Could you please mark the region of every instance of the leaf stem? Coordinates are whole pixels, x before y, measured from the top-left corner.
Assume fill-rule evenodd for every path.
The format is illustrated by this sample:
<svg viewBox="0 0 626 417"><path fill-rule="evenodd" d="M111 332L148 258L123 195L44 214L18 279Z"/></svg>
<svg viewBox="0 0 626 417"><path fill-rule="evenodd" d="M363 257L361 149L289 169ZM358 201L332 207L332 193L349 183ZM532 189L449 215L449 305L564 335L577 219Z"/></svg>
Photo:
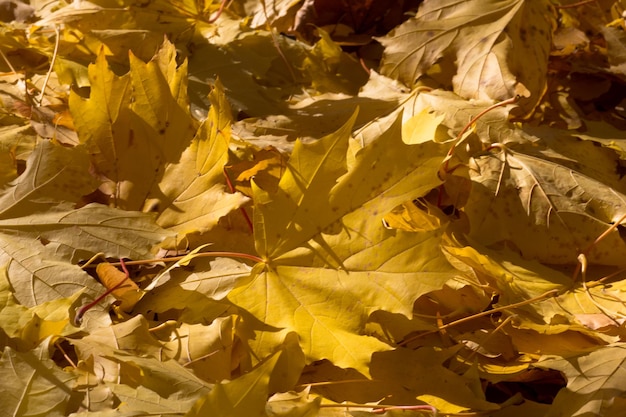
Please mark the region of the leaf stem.
<svg viewBox="0 0 626 417"><path fill-rule="evenodd" d="M13 74L17 74L17 72L10 62L7 57L1 49L0 50L0 55L9 68Z"/></svg>
<svg viewBox="0 0 626 417"><path fill-rule="evenodd" d="M74 362L65 351L61 345L62 344L58 341L61 339L57 339L54 343L54 345L61 353L71 366L75 369L77 369L77 365Z"/></svg>
<svg viewBox="0 0 626 417"><path fill-rule="evenodd" d="M244 207L239 208L252 234L254 231L253 224ZM232 183L229 175L227 169L226 165L223 169L223 173L225 177L228 186L231 193L235 193L235 188Z"/></svg>
<svg viewBox="0 0 626 417"><path fill-rule="evenodd" d="M215 16L209 18L208 23L214 23L221 15L224 9L226 2L226 0L222 0L219 8Z"/></svg>
<svg viewBox="0 0 626 417"><path fill-rule="evenodd" d="M38 100L39 107L42 103L49 80L57 57L60 40L60 31L58 25L55 25L54 28L56 37L54 50L53 51L53 55L51 59L50 66L45 78Z"/></svg>
<svg viewBox="0 0 626 417"><path fill-rule="evenodd" d="M581 6L592 3L596 3L598 1L596 0L583 0L578 2L570 4L562 5L556 5L555 7L558 9L562 9L573 8Z"/></svg>
<svg viewBox="0 0 626 417"><path fill-rule="evenodd" d="M472 350L470 354L465 358L465 361L468 362L476 356L479 351L479 347L484 347L489 340L496 334L500 331L510 322L517 316L512 314L503 321L491 332L482 340L480 342L477 348Z"/></svg>
<svg viewBox="0 0 626 417"><path fill-rule="evenodd" d="M102 258L105 259L105 253L103 252L98 252L88 260L85 264L81 265L81 269L85 269L94 263L98 258Z"/></svg>
<svg viewBox="0 0 626 417"><path fill-rule="evenodd" d="M430 331L417 335L402 341L397 346L403 346L424 336L437 333L441 331L460 324L482 317L491 315L495 313L504 311L526 305L549 298L558 296L559 290L554 289L533 298L516 303L503 306L484 311L467 317L462 318L446 324L439 326L437 330Z"/></svg>
<svg viewBox="0 0 626 417"><path fill-rule="evenodd" d="M126 264L121 257L119 264L122 268L124 273L125 273L125 277L112 287L110 288L91 302L78 308L74 320L73 324L77 327L79 327L82 321L84 314L90 309L96 305L103 299L112 292L118 288L123 284L129 279L130 275L126 267Z"/></svg>
<svg viewBox="0 0 626 417"><path fill-rule="evenodd" d="M212 252L204 252L193 255L196 257L221 257L238 258L251 260L257 263L265 263L265 260L257 256L248 254L234 252L222 251L216 251ZM183 259L189 255L179 255L181 256L170 257L164 258L143 260L129 261L125 262L126 265L142 265L155 263L162 262L177 262ZM117 266L121 265L121 263L112 263L113 266Z"/></svg>
<svg viewBox="0 0 626 417"><path fill-rule="evenodd" d="M463 136L470 127L479 119L487 113L495 109L496 108L500 107L517 102L521 98L517 94L516 96L502 101L494 104L488 107L473 117L471 119L464 127L459 133L455 141L450 148L445 158L439 171L439 175L442 180L448 172L449 163L452 157L457 146L462 142Z"/></svg>
<svg viewBox="0 0 626 417"><path fill-rule="evenodd" d="M572 277L572 281L576 282L581 271L581 270L586 269L587 265L586 258L590 251L595 246L599 243L614 230L626 219L626 212L606 230L599 236L586 248L582 252L578 257L578 263Z"/></svg>
<svg viewBox="0 0 626 417"><path fill-rule="evenodd" d="M438 417L438 412L437 408L431 405L408 405L404 406L394 405L379 405L357 404L320 404L319 407L322 408L365 408L372 409L373 413L381 414L387 411L394 410L410 410L417 411L422 410L429 411L434 417Z"/></svg>

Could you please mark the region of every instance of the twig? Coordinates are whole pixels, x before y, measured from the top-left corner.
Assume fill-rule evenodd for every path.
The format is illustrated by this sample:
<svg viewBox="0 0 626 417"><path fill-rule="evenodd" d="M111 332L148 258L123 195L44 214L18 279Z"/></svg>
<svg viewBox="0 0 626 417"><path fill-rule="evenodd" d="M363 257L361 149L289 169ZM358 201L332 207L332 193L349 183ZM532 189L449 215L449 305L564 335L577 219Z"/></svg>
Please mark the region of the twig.
<svg viewBox="0 0 626 417"><path fill-rule="evenodd" d="M225 257L247 259L259 263L265 263L265 260L257 256L248 254L223 251L217 251L213 252L204 252L193 255L195 257ZM143 265L162 262L178 262L189 255L181 255L179 256L163 258L143 260L129 261L125 261L124 264L130 266L139 265ZM110 264L114 266L120 266L121 262ZM92 269L95 265L91 265L87 266Z"/></svg>
<svg viewBox="0 0 626 417"><path fill-rule="evenodd" d="M56 37L55 46L49 69L46 75L40 94L38 101L38 105L41 105L49 79L53 70L54 64L56 60L59 45L60 41L60 32L57 24L54 26Z"/></svg>
<svg viewBox="0 0 626 417"><path fill-rule="evenodd" d="M58 338L54 343L55 347L60 350L60 351L64 357L73 368L75 369L78 367L77 366L74 362L64 350L59 342Z"/></svg>
<svg viewBox="0 0 626 417"><path fill-rule="evenodd" d="M82 321L84 314L90 309L96 305L103 299L112 292L118 288L127 281L131 277L126 267L126 263L124 261L121 257L119 264L122 268L125 274L125 277L112 287L110 288L91 302L77 309L76 315L73 324L77 327L79 327Z"/></svg>
<svg viewBox="0 0 626 417"><path fill-rule="evenodd" d="M558 9L564 9L573 8L581 6L592 3L596 3L598 1L596 0L583 0L576 3L569 4L565 5L556 5L555 7Z"/></svg>
<svg viewBox="0 0 626 417"><path fill-rule="evenodd" d="M208 23L214 23L221 15L224 9L226 2L226 0L222 0L220 5L219 9L216 14L215 17L209 18Z"/></svg>
<svg viewBox="0 0 626 417"><path fill-rule="evenodd" d="M10 62L4 52L0 48L0 54L5 62L8 66L9 67L13 74L17 74L16 70L15 69Z"/></svg>
<svg viewBox="0 0 626 417"><path fill-rule="evenodd" d="M398 346L403 346L426 335L433 334L449 328L478 318L491 315L495 313L500 312L530 304L545 299L558 296L559 290L554 289L533 298L516 303L499 307L456 320L441 326L439 326L437 330L430 331L417 335L398 343Z"/></svg>
<svg viewBox="0 0 626 417"><path fill-rule="evenodd" d="M586 258L590 251L595 246L611 233L614 230L626 219L626 214L624 214L606 230L599 236L586 248L582 252L578 257L578 263L572 277L572 281L577 281L579 274L583 268L586 268Z"/></svg>

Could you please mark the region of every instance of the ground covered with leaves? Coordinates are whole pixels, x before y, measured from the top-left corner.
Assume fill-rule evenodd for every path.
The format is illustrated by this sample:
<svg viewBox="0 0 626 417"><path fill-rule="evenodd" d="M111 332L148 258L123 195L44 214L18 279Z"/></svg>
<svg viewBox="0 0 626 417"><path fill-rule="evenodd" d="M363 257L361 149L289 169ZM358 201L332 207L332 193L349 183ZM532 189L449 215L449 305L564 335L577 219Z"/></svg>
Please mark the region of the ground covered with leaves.
<svg viewBox="0 0 626 417"><path fill-rule="evenodd" d="M624 0L570 2L541 0L303 1L78 0L73 2L31 0L31 4L0 2L0 301L0 416L275 416L285 417L397 415L516 416L622 416L626 405L626 242L624 237L626 213L626 42Z"/></svg>

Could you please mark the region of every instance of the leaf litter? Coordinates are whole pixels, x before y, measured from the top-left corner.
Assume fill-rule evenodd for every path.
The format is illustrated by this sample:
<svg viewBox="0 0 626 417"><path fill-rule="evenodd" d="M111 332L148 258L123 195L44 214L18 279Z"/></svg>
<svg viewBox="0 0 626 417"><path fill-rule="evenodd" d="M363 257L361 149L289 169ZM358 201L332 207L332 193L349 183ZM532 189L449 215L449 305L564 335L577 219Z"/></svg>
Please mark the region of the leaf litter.
<svg viewBox="0 0 626 417"><path fill-rule="evenodd" d="M362 1L350 6L354 25L327 22L306 13L330 7L326 2L271 2L271 13L258 2L95 2L33 4L31 18L2 25L0 169L0 341L3 347L1 400L9 415L269 415L273 416L394 415L618 415L623 403L624 264L623 99L611 91L624 91L623 8L620 2L568 4L551 2L424 2L394 28L365 16L376 6ZM304 17L318 21L317 38L309 43L313 32L293 32ZM585 94L574 82L583 79L601 89ZM390 4L389 13L404 10Z"/></svg>

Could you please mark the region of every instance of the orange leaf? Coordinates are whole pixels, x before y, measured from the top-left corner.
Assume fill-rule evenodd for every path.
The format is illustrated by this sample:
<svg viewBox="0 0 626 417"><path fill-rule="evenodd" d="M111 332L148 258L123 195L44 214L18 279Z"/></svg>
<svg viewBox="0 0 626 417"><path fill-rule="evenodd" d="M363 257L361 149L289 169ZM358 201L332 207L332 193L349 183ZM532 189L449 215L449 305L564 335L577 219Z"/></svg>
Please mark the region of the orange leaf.
<svg viewBox="0 0 626 417"><path fill-rule="evenodd" d="M118 285L111 293L115 298L121 301L120 308L124 311L129 311L139 300L143 293L135 283L131 279L127 279L127 275L109 263L105 262L97 265L96 272L101 282L108 289L114 288Z"/></svg>

